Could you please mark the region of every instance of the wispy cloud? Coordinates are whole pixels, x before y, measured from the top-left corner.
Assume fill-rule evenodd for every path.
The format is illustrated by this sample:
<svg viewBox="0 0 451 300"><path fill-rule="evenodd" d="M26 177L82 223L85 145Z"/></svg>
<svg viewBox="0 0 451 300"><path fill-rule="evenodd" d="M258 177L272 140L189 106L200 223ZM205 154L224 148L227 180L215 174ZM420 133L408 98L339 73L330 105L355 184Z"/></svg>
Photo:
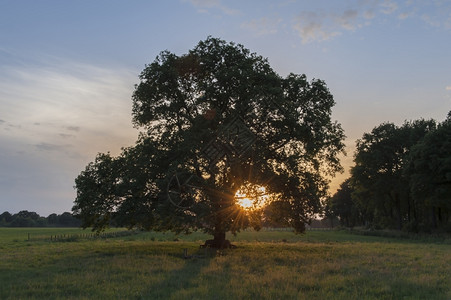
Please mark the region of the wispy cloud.
<svg viewBox="0 0 451 300"><path fill-rule="evenodd" d="M340 12L339 10L318 12L312 11L303 11L298 14L294 21L293 29L298 33L303 43L318 42L329 40L335 37L339 36L348 31L354 31L362 27L370 24L370 20L376 17L376 13L374 7L364 7L364 9L357 7L354 9L347 9Z"/></svg>
<svg viewBox="0 0 451 300"><path fill-rule="evenodd" d="M247 29L256 33L256 35L260 36L274 34L278 32L278 27L280 23L281 25L282 19L280 18L276 18L263 17L259 19L255 19L248 22L243 23L240 28Z"/></svg>
<svg viewBox="0 0 451 300"><path fill-rule="evenodd" d="M80 131L80 127L78 126L66 126L65 128L70 131L74 131L76 132Z"/></svg>
<svg viewBox="0 0 451 300"><path fill-rule="evenodd" d="M347 30L354 30L359 26L357 20L359 13L357 10L345 10L342 15L338 16L337 21L341 26L343 28Z"/></svg>
<svg viewBox="0 0 451 300"><path fill-rule="evenodd" d="M96 153L110 151L114 156L119 152L121 147L132 145L137 139L137 131L131 125L131 95L138 76L129 70L121 68L102 68L87 64L58 59L42 59L29 63L10 64L0 69L0 155L0 189L2 193L2 199L21 199L21 204L26 203L28 207L20 209L35 209L36 203L30 203L28 199L44 199L56 202L51 208L68 206L66 201L73 199L73 180L90 160L95 158Z"/></svg>
<svg viewBox="0 0 451 300"><path fill-rule="evenodd" d="M448 91L451 91L451 85L447 86L446 87L445 89Z"/></svg>
<svg viewBox="0 0 451 300"><path fill-rule="evenodd" d="M375 18L375 14L374 10L370 8L370 9L364 11L363 15L365 19L370 20L374 18Z"/></svg>
<svg viewBox="0 0 451 300"><path fill-rule="evenodd" d="M422 21L429 26L449 30L451 29L451 5L450 1L446 0L425 1L421 0L409 0L404 3L404 5L399 5L396 10L400 12L398 15L398 19L403 20L410 18L415 18Z"/></svg>
<svg viewBox="0 0 451 300"><path fill-rule="evenodd" d="M398 5L394 2L390 0L384 0L380 5L382 9L380 10L385 14L391 14L395 12L398 8Z"/></svg>
<svg viewBox="0 0 451 300"><path fill-rule="evenodd" d="M304 43L319 42L329 40L350 31L355 31L365 26L370 26L376 20L380 19L385 20L394 19L399 22L411 18L415 17L420 19L430 26L438 27L442 27L446 29L451 29L451 5L446 5L447 1L422 1L416 0L401 2L390 0L376 0L370 1L358 0L353 7L340 10L339 6L333 9L311 10L302 10L294 17L292 27ZM417 13L424 10L422 14Z"/></svg>
<svg viewBox="0 0 451 300"><path fill-rule="evenodd" d="M221 1L217 0L184 0L184 2L188 2L197 8L200 13L207 13L212 9L218 9L223 13L229 15L236 15L241 13L239 10L230 8L229 7L224 5Z"/></svg>
<svg viewBox="0 0 451 300"><path fill-rule="evenodd" d="M59 136L66 139L67 138L72 138L76 136L72 134L60 133L59 132Z"/></svg>
<svg viewBox="0 0 451 300"><path fill-rule="evenodd" d="M325 23L326 19L324 16L312 11L308 12L301 12L296 19L293 27L295 31L297 31L302 40L303 43L308 43L314 41L322 41L327 40L331 38L340 34L340 32L332 29Z"/></svg>
<svg viewBox="0 0 451 300"><path fill-rule="evenodd" d="M398 19L403 20L407 19L411 14L406 12L404 13L402 13L398 15Z"/></svg>
<svg viewBox="0 0 451 300"><path fill-rule="evenodd" d="M421 16L421 20L425 22L427 24L432 27L440 27L441 25L441 21L437 18L434 16L429 15L431 14L424 14Z"/></svg>
<svg viewBox="0 0 451 300"><path fill-rule="evenodd" d="M73 145L73 152L77 152L82 156L92 156L99 151L108 151L105 146L118 148L131 144L136 136L136 130L132 128L131 119L131 95L133 91L133 85L137 80L137 74L133 74L130 70L120 69L106 69L86 64L59 60L41 62L25 67L21 65L6 67L0 74L0 105L2 109L2 119L15 121L9 125L9 133L3 132L21 138L29 144L36 145L35 149L42 150L55 150L61 143L61 138L66 138L70 135L77 139L77 143ZM61 132L62 128L68 132Z"/></svg>
<svg viewBox="0 0 451 300"><path fill-rule="evenodd" d="M57 152L66 151L66 149L71 147L73 145L59 145L43 142L41 143L35 145L35 146L38 150L45 151L55 151Z"/></svg>
<svg viewBox="0 0 451 300"><path fill-rule="evenodd" d="M328 40L342 34L346 31L353 31L365 25L364 19L358 11L353 9L343 11L342 13L319 13L311 11L307 12L301 12L297 17L293 26L293 28L301 38L303 43L315 42Z"/></svg>

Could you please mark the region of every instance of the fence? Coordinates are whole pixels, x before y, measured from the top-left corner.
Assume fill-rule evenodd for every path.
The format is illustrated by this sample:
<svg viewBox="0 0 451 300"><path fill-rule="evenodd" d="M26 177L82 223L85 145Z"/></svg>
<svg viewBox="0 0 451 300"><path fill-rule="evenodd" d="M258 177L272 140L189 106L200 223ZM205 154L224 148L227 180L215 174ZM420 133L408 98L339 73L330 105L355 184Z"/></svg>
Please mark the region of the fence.
<svg viewBox="0 0 451 300"><path fill-rule="evenodd" d="M325 231L334 230L337 228L327 227L314 227L306 226L306 231ZM261 230L266 231L290 231L294 232L294 229L290 227L275 228L269 227L265 227Z"/></svg>
<svg viewBox="0 0 451 300"><path fill-rule="evenodd" d="M134 230L128 231L107 232L101 233L91 233L69 234L58 234L47 236L49 235L41 235L33 236L28 232L28 241L45 241L45 240L54 242L63 241L73 241L83 239L100 239L113 238L129 236L137 234L138 232Z"/></svg>

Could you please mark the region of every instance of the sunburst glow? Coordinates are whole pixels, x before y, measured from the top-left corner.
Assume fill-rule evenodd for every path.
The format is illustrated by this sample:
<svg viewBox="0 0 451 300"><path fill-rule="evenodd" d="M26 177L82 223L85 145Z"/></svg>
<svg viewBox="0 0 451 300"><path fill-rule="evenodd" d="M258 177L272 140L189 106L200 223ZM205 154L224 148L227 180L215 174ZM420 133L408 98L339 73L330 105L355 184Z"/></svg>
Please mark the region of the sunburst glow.
<svg viewBox="0 0 451 300"><path fill-rule="evenodd" d="M247 198L237 198L236 202L237 202L238 206L239 205L243 208L248 209L252 208L253 204L253 201L250 199L246 197Z"/></svg>
<svg viewBox="0 0 451 300"><path fill-rule="evenodd" d="M241 187L235 194L235 200L238 205L242 208L246 210L255 210L259 209L263 207L267 204L269 196L266 193L265 187L257 185L247 184Z"/></svg>

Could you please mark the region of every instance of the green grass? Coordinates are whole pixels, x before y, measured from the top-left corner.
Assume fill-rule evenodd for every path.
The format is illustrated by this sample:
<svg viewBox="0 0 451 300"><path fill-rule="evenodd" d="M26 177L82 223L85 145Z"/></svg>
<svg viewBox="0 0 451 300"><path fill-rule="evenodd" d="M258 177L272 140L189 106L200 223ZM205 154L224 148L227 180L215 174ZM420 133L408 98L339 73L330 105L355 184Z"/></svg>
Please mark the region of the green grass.
<svg viewBox="0 0 451 300"><path fill-rule="evenodd" d="M451 245L445 242L425 243L420 240L398 239L387 237L363 236L341 231L310 231L303 235L296 235L290 232L260 232L244 231L235 236L228 236L239 248L231 250L219 251L199 249L199 245L210 236L199 233L187 236L177 236L171 233L156 233L152 232L111 239L81 239L69 242L28 241L26 236L29 232L41 235L75 232L80 229L24 229L0 228L0 299L451 299ZM196 257L183 259L183 248Z"/></svg>

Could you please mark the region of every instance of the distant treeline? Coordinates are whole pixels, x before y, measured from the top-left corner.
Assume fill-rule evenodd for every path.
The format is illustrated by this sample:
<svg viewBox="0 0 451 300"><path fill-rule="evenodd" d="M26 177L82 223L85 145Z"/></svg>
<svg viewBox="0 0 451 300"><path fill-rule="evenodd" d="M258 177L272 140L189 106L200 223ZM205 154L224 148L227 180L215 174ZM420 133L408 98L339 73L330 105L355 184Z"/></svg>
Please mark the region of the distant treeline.
<svg viewBox="0 0 451 300"><path fill-rule="evenodd" d="M81 221L76 218L69 212L65 212L60 215L54 213L49 215L48 217L42 217L35 212L31 212L24 210L14 214L7 212L5 212L0 215L0 227L80 227Z"/></svg>
<svg viewBox="0 0 451 300"><path fill-rule="evenodd" d="M451 111L446 120L441 123L431 120L419 120L406 122L401 126L397 126L392 123L384 123L376 127L369 133L365 133L362 138L357 141L357 150L354 156L354 165L351 169L351 176L343 182L337 192L327 201L326 216L333 217L338 217L342 225L347 227L362 226L375 229L396 229L412 232L451 232Z"/></svg>

